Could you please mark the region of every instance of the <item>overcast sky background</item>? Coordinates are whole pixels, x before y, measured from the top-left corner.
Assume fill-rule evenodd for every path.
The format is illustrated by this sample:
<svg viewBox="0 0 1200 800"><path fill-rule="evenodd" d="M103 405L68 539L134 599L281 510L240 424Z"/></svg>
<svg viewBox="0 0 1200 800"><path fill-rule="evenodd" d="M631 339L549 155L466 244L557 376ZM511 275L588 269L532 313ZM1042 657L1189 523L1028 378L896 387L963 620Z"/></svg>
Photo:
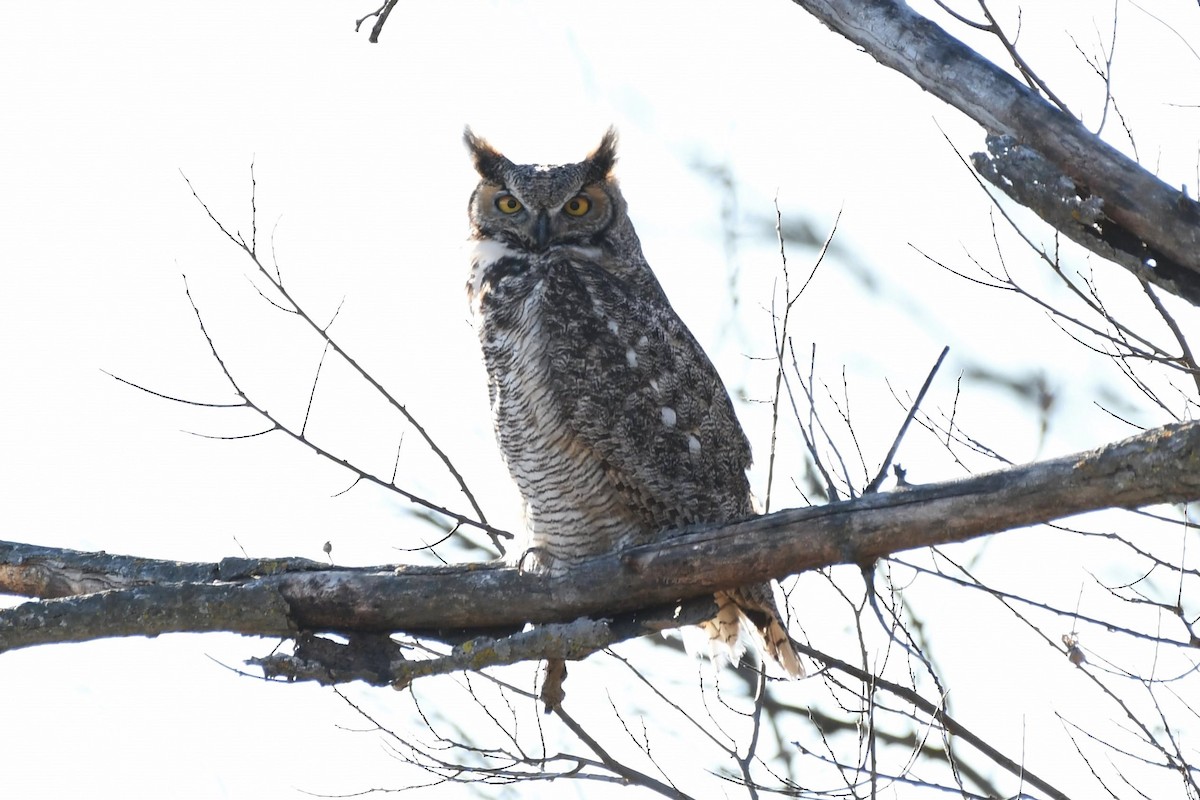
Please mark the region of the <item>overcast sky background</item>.
<svg viewBox="0 0 1200 800"><path fill-rule="evenodd" d="M818 372L839 395L844 367L858 440L873 470L906 412L887 388L915 394L943 344L952 350L928 403L949 410L959 374L978 363L1016 381L1041 372L1058 397L1046 432L1028 406L1000 387L964 381L957 420L1016 462L1087 448L1134 432L1092 403L1098 398L1141 425L1164 423L1131 393L1109 362L1076 346L1030 304L953 277L921 257L918 249L959 268L998 263L987 200L956 155L982 149L982 131L783 1L399 3L377 46L352 28L370 3L85 3L0 5L0 335L3 351L0 438L4 459L0 539L181 560L288 555L320 558L327 540L339 564L395 563L427 533L399 500L363 486L338 497L351 478L280 435L230 442L192 436L246 433L263 427L249 415L184 407L139 393L105 375L104 370L166 393L212 403L232 400L185 297L183 276L231 370L265 406L299 424L321 347L290 319L268 307L247 281L251 266L197 205L182 174L228 227L250 233L250 163L255 163L259 244L274 251L289 287L319 320L341 308L333 333L438 438L498 524L517 527L517 500L492 443L483 374L465 300L465 204L475 180L460 139L467 123L518 162L578 161L611 123L621 132L619 175L647 255L675 306L726 377L758 456L753 486L763 492L771 389L771 299L780 275L773 210L824 235L842 214L834 251L797 307L793 336L804 357L815 346ZM7 797L266 797L402 786L409 777L354 714L327 688L262 684L222 668L270 651L271 643L220 636L169 636L25 650L0 656L0 761ZM1197 9L1121 2L1113 89L1143 161L1174 185L1199 186L1200 59L1187 43L1200 41ZM1111 34L1111 2L1026 4L1020 43L1042 74L1094 129L1105 89L1071 43L1092 54ZM966 706L981 716L1008 691L1086 717L1068 674L1020 658L964 609L940 654L998 689ZM401 426L332 366L315 402L311 433L370 470L389 473ZM1029 563L1026 533L995 538L998 565L1023 564L1011 581L1070 608L1090 581L1068 538L1039 540L1037 563ZM929 436L912 435L899 456L914 482L937 481L963 474ZM453 490L409 433L400 452L403 484L455 504ZM1144 314L1135 284L1117 269L1078 257L1118 310ZM741 235L731 264L721 233L726 202L703 166L726 168L736 181L735 230ZM1002 232L1010 267L1034 290L1063 297L1037 263ZM820 646L835 648L840 622L806 618L805 631ZM1012 720L1009 750L1037 752L1029 720ZM349 687L348 693L381 714L394 707L392 693ZM780 469L795 477L803 462L794 434L784 433ZM816 250L797 245L788 252L793 276L807 275ZM1104 138L1130 151L1113 118ZM785 488L773 506L802 502ZM1196 321L1173 303L1190 331Z"/></svg>

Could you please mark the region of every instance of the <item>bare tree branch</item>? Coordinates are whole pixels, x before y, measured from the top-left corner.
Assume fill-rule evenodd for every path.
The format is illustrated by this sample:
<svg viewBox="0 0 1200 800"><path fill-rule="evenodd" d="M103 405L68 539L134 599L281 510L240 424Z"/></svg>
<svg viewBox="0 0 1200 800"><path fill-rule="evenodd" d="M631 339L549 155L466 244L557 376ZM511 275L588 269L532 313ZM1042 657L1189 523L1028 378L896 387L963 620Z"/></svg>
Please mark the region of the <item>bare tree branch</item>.
<svg viewBox="0 0 1200 800"><path fill-rule="evenodd" d="M251 220L252 234L251 243L247 244L240 232L232 232L215 215L184 173L180 172L190 192L222 234L241 249L252 261L256 270L270 282L285 303L280 303L270 298L255 285L260 295L274 306L301 319L324 343L325 348L334 352L413 427L453 478L475 512L478 521L452 513L447 515L459 522L484 529L502 554L505 550L500 538L511 538L511 534L492 528L469 487L449 457L412 413L347 352L327 331L333 320L322 327L284 286L277 262L274 273L260 260L256 247L257 237L257 207L254 195L257 188L251 165ZM185 276L185 290L212 354L243 403L271 419L275 426L307 444L312 444L273 419L259 406L249 401L226 366L205 326L199 310L186 286ZM441 513L441 509L376 478L370 478L384 487L404 494L411 500ZM330 458L349 467L347 462L329 454ZM151 391L162 398L167 396ZM354 470L367 478L360 470Z"/></svg>
<svg viewBox="0 0 1200 800"><path fill-rule="evenodd" d="M391 12L396 4L397 0L386 0L380 8L356 20L355 31L358 32L365 21L375 16L376 20L372 28L369 38L370 43L378 43L379 37L386 22Z"/></svg>
<svg viewBox="0 0 1200 800"><path fill-rule="evenodd" d="M387 654L386 662L372 658L369 668L362 664L363 648L356 642L346 645L311 636L307 637L293 656L278 653L248 662L263 668L266 677L285 677L291 680L313 680L323 683L340 683L352 680L363 680L374 685L390 685L403 689L420 677L517 663L550 657L575 660L585 657L623 639L646 634L646 629L627 631L624 637L602 620L579 619L572 623L546 625L500 637L474 637L457 645L447 654L430 658L405 660L400 645L386 637L381 637L385 650L374 644L367 652ZM330 669L331 662L340 665L341 669ZM312 652L313 647L324 648L318 652Z"/></svg>
<svg viewBox="0 0 1200 800"><path fill-rule="evenodd" d="M380 633L399 631L442 638L455 631L511 630L527 623L564 623L583 617L598 619L711 595L714 590L837 564L867 564L901 550L958 541L1105 508L1188 501L1200 497L1200 422L1167 426L1088 452L940 484L931 484L817 507L787 510L727 525L693 528L665 541L589 560L566 576L550 577L495 564L351 570L307 561L253 562L244 559L208 565L185 565L0 543L0 591L61 598L0 610L0 652L37 644L172 632L226 630L250 635L289 636L298 630ZM93 594L64 597L80 589Z"/></svg>
<svg viewBox="0 0 1200 800"><path fill-rule="evenodd" d="M887 475L890 466L898 450L906 431L914 418L920 405L940 367L949 351L949 347L945 345L913 402L884 459L876 476L864 490L862 494L871 494L878 491Z"/></svg>
<svg viewBox="0 0 1200 800"><path fill-rule="evenodd" d="M1200 304L1200 205L1088 131L1079 121L1037 95L1031 89L898 0L792 0L831 29L859 45L883 65L897 71L982 125L989 134L1006 135L1038 153L1071 182L1080 199L1089 200L1103 213L1090 226L1091 235L1081 241L1109 260L1114 249L1124 255L1117 262L1146 279L1195 304ZM1062 215L1032 208L1054 226Z"/></svg>

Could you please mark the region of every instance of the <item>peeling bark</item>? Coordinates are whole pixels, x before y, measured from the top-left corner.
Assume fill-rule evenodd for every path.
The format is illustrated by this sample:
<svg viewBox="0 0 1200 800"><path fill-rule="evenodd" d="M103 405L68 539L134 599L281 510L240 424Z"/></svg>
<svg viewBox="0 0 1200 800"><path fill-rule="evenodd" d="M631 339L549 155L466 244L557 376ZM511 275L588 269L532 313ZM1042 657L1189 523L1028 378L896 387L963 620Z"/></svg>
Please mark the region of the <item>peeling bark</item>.
<svg viewBox="0 0 1200 800"><path fill-rule="evenodd" d="M1086 129L1078 120L1058 108L899 0L792 0L832 30L865 49L878 62L906 76L922 88L978 122L990 134L1011 136L1016 142L1035 151L1071 182L1081 200L1089 200L1104 213L1090 225L1091 235L1071 238L1193 304L1200 304L1200 205L1157 177ZM1056 228L1057 210L1034 205L1029 207Z"/></svg>

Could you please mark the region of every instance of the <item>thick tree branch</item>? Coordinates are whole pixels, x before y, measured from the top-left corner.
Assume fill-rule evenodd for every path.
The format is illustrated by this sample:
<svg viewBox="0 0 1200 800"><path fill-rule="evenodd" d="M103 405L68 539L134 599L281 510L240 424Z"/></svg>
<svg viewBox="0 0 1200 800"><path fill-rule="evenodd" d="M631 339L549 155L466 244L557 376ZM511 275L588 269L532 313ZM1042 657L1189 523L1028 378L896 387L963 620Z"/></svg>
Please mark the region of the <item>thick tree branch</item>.
<svg viewBox="0 0 1200 800"><path fill-rule="evenodd" d="M1104 213L1084 227L1087 235L1071 237L1111 260L1113 249L1125 254L1117 261L1139 277L1200 305L1200 206L1088 131L1079 121L1037 95L1030 88L953 37L936 24L911 10L902 0L792 0L831 29L864 48L874 59L911 79L923 89L966 114L994 135L1007 135L1044 157L1056 170L1071 181L1070 190ZM1063 208L1032 208L1056 228Z"/></svg>
<svg viewBox="0 0 1200 800"><path fill-rule="evenodd" d="M0 651L45 643L79 641L114 636L224 630L252 635L291 636L297 629L377 633L404 631L463 642L464 631L505 635L527 623L565 623L582 617L613 619L626 612L673 605L681 598L701 598L720 588L837 564L865 564L902 550L957 541L1106 508L1189 501L1200 497L1200 422L1163 427L1093 451L950 482L926 485L817 507L787 510L729 525L684 532L664 542L590 560L560 579L493 564L363 569L333 568L304 560L230 561L210 565L182 564L0 543L0 591L54 597L79 590L96 593L27 603L0 612ZM675 624L659 619L631 631L624 638Z"/></svg>
<svg viewBox="0 0 1200 800"><path fill-rule="evenodd" d="M83 552L20 543L0 542L0 593L50 599L149 585L169 583L204 583L233 582L277 573L329 569L330 564L297 557L286 557L270 559L227 558L215 563L166 561L97 552Z"/></svg>
<svg viewBox="0 0 1200 800"><path fill-rule="evenodd" d="M286 600L275 587L261 581L240 584L165 583L23 604L0 612L0 652L45 643L77 642L124 636L152 636L172 632L230 632L252 635L290 636L296 632Z"/></svg>

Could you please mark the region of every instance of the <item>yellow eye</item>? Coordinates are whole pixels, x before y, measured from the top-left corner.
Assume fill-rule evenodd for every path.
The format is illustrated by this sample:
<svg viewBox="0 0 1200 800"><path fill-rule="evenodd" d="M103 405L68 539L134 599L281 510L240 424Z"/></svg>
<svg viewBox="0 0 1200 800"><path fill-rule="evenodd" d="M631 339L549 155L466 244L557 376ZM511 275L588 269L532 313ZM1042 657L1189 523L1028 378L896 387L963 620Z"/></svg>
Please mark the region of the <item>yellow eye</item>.
<svg viewBox="0 0 1200 800"><path fill-rule="evenodd" d="M510 194L502 193L495 198L495 205L498 210L505 214L514 214L522 209L522 203Z"/></svg>
<svg viewBox="0 0 1200 800"><path fill-rule="evenodd" d="M575 217L580 217L588 213L591 208L591 200L584 194L580 194L570 199L564 204L563 209L568 215Z"/></svg>

